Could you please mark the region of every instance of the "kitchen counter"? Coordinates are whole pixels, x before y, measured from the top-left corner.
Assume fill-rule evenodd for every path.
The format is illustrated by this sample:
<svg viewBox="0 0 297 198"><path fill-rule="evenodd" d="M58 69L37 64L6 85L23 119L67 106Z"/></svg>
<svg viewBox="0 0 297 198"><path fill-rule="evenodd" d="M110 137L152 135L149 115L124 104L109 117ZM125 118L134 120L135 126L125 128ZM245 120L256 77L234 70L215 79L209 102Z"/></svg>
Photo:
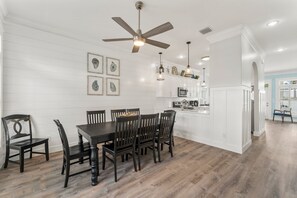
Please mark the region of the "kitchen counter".
<svg viewBox="0 0 297 198"><path fill-rule="evenodd" d="M209 115L209 108L200 108L188 109L176 108L172 108L170 109L174 110L179 113L183 113L198 114Z"/></svg>

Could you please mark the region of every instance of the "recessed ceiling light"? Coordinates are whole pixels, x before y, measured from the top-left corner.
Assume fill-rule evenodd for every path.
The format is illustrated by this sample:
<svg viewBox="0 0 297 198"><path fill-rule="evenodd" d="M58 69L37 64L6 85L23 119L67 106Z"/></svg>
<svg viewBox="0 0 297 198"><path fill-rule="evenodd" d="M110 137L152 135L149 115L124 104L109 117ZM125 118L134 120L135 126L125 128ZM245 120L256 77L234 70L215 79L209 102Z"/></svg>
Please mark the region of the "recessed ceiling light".
<svg viewBox="0 0 297 198"><path fill-rule="evenodd" d="M203 65L203 62L200 61L198 64L199 66Z"/></svg>
<svg viewBox="0 0 297 198"><path fill-rule="evenodd" d="M178 57L179 59L183 59L185 57L183 55L179 55Z"/></svg>
<svg viewBox="0 0 297 198"><path fill-rule="evenodd" d="M278 24L280 22L278 20L274 20L267 23L268 28L269 27L272 27Z"/></svg>
<svg viewBox="0 0 297 198"><path fill-rule="evenodd" d="M280 48L276 51L278 52L282 52L286 49L283 48Z"/></svg>
<svg viewBox="0 0 297 198"><path fill-rule="evenodd" d="M209 61L210 59L210 57L209 56L205 56L200 59L203 61Z"/></svg>

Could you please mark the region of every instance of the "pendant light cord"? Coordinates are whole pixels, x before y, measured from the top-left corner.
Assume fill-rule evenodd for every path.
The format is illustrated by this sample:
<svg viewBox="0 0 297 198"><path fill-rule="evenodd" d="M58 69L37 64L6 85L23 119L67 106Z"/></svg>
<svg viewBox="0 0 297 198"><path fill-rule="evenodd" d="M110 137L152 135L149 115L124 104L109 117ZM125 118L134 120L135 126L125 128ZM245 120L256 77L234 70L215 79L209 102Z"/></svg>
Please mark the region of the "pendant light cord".
<svg viewBox="0 0 297 198"><path fill-rule="evenodd" d="M138 28L140 31L140 8L138 11Z"/></svg>
<svg viewBox="0 0 297 198"><path fill-rule="evenodd" d="M189 45L190 43L188 41L187 45L188 43L188 68L189 66Z"/></svg>

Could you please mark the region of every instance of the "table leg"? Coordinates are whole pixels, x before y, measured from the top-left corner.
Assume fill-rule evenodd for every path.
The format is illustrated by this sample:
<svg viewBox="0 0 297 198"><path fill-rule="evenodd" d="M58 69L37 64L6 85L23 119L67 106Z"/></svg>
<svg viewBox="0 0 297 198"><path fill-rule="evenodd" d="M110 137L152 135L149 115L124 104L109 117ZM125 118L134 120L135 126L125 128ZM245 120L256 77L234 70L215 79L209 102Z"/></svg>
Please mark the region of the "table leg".
<svg viewBox="0 0 297 198"><path fill-rule="evenodd" d="M98 181L97 177L99 172L98 169L98 151L97 144L91 144L91 171L92 175L91 178L92 186L93 186L97 185Z"/></svg>
<svg viewBox="0 0 297 198"><path fill-rule="evenodd" d="M83 139L81 134L79 133L78 132L78 136L79 142L78 143L80 147L80 152L83 152L84 148L83 147ZM82 156L81 158L79 158L80 163L81 165L84 161Z"/></svg>

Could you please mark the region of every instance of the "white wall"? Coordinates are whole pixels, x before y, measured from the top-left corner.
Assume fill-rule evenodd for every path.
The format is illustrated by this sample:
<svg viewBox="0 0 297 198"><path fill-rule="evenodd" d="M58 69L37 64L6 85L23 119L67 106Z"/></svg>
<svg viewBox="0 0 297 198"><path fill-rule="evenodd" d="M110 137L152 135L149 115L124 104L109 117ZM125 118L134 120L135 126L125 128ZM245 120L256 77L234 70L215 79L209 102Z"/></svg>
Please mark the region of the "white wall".
<svg viewBox="0 0 297 198"><path fill-rule="evenodd" d="M2 17L0 17L0 53L0 116L2 119L3 111L3 47L2 49L3 43L3 26ZM4 149L5 143L4 135L3 130L2 123L1 121L0 128L0 169L4 161L4 159L5 147ZM1 16L1 12L0 10L0 14Z"/></svg>
<svg viewBox="0 0 297 198"><path fill-rule="evenodd" d="M210 64L210 85L213 87L224 87L233 86L237 85L237 86L241 85L242 79L240 74L242 69L241 66L241 46L237 44L241 41L241 36L239 35L234 37L211 44L210 50L211 55Z"/></svg>
<svg viewBox="0 0 297 198"><path fill-rule="evenodd" d="M4 51L4 115L18 113L31 114L33 119L34 129L33 133L35 137L50 137L50 151L59 150L61 144L56 126L54 124L53 119L59 118L66 130L70 144L78 142L77 135L76 125L86 123L86 111L103 109L107 111L107 119L110 119L110 109L139 107L142 113L153 113L153 109L155 100L155 86L156 78L154 73L155 69L152 65L152 58L137 54L133 54L129 51L122 51L118 49L108 48L97 45L95 41L91 43L81 41L50 33L14 24L5 24ZM121 96L87 96L87 75L95 75L87 72L87 52L91 52L106 56L120 59L121 63Z"/></svg>

